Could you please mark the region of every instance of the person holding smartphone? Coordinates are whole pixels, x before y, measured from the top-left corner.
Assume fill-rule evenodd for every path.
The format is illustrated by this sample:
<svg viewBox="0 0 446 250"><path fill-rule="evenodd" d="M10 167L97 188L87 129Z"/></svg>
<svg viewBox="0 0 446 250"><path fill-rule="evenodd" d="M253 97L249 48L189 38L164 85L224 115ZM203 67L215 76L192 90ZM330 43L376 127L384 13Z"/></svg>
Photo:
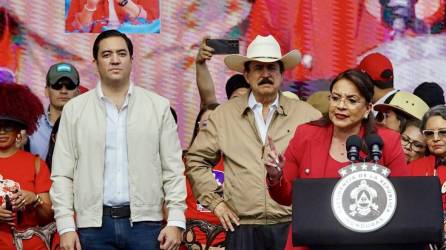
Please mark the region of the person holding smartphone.
<svg viewBox="0 0 446 250"><path fill-rule="evenodd" d="M22 140L21 131L22 129L27 131L27 133L31 133L37 128L37 121L43 109L39 99L26 87L15 84L0 85L0 181L3 185L13 182L17 184L15 188L9 192L2 192L1 197L3 202L0 205L0 249L17 249L13 242L17 237L14 233L32 230L37 230L36 227L45 225L53 221L53 217L52 204L50 200L49 193L51 183L48 169L44 161L37 157L16 147L16 142ZM24 250L34 250L47 249L45 244L39 236L35 235L29 239L22 239L23 247Z"/></svg>
<svg viewBox="0 0 446 250"><path fill-rule="evenodd" d="M217 216L223 227L227 230L226 249L260 250L265 249L281 249L285 247L287 233L291 219L291 207L278 205L269 195L265 180L264 160L268 153L266 137L269 135L280 150L284 150L295 131L296 126L319 118L321 114L309 104L302 101L290 99L282 94L279 90L283 80L285 70L294 68L300 61L300 53L294 49L282 57L280 45L273 36L258 36L249 45L246 56L238 55L225 56L225 63L228 68L243 74L250 86L251 91L247 94L230 100L220 106L210 114L206 126L198 134L187 154L186 172L198 201ZM224 161L224 184L220 186L214 178L212 162L216 162L222 156Z"/></svg>

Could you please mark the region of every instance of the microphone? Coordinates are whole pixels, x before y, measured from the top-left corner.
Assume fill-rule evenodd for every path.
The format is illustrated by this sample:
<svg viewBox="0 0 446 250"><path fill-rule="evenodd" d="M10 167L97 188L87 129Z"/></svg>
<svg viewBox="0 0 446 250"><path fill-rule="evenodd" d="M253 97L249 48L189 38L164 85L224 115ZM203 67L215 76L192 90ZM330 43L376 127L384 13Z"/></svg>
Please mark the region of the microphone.
<svg viewBox="0 0 446 250"><path fill-rule="evenodd" d="M365 137L365 141L367 145L369 154L369 158L373 160L375 163L379 161L379 160L382 156L382 154L381 150L384 144L380 136L376 134L370 134Z"/></svg>
<svg viewBox="0 0 446 250"><path fill-rule="evenodd" d="M362 139L357 135L352 135L347 139L346 144L347 156L348 158L352 163L360 160L359 153L361 149L362 143Z"/></svg>

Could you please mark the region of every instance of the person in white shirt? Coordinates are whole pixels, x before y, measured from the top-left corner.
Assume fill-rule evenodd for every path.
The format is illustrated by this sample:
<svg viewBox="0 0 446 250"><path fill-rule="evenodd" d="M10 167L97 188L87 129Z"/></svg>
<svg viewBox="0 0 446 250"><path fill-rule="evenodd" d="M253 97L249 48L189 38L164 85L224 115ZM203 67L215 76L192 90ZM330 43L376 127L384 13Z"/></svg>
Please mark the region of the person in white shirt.
<svg viewBox="0 0 446 250"><path fill-rule="evenodd" d="M178 138L177 129L168 100L151 92L136 86L129 80L132 66L133 45L126 35L115 30L110 30L101 33L94 42L93 55L100 78L96 88L74 99L65 106L62 114L53 157L52 182L51 193L58 231L61 236L61 248L65 250L80 249L178 249L185 226L185 218L184 214L186 193L184 167L181 157L182 152ZM166 204L168 213L167 226L162 229L163 204Z"/></svg>

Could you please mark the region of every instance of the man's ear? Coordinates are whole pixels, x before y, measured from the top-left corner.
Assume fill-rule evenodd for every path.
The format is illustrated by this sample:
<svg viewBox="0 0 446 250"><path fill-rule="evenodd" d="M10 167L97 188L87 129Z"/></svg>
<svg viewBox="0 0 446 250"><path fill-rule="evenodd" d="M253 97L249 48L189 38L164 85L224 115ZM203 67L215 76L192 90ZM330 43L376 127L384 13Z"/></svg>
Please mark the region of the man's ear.
<svg viewBox="0 0 446 250"><path fill-rule="evenodd" d="M251 86L251 84L248 80L247 73L248 75L247 71L244 71L243 75L247 83Z"/></svg>

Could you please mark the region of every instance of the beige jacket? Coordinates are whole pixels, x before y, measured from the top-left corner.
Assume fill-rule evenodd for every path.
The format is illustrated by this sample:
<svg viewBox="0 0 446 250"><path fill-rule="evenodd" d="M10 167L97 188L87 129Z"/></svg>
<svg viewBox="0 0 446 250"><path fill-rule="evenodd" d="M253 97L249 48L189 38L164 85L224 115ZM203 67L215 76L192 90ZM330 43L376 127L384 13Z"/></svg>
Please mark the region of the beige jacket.
<svg viewBox="0 0 446 250"><path fill-rule="evenodd" d="M185 207L186 190L184 174L184 165L181 159L182 151L179 142L176 125L170 110L168 100L144 89L135 86L132 94L129 99L127 123L127 136L129 183L129 189L131 213L131 221L159 221L163 219L162 207L165 200L169 211L169 220L185 221L184 213ZM53 158L53 165L51 178L53 182L50 193L58 229L76 228L72 213L76 212L77 227L100 227L102 223L104 158L105 158L106 113L104 104L100 101L96 88L73 99L64 106Z"/></svg>
<svg viewBox="0 0 446 250"><path fill-rule="evenodd" d="M191 182L194 193L200 203L213 211L217 204L224 200L231 207L240 218L242 224L274 224L291 220L291 208L282 206L271 199L268 192L266 182L266 170L264 166L264 161L270 149L263 145L257 129L253 112L248 106L248 100L249 94L233 99L220 106L211 114L205 129L199 133L187 155L187 175ZM272 138L278 152L284 152L298 125L321 118L321 113L305 102L290 99L280 94L278 108L274 115L267 133ZM225 176L223 189L219 188L211 172L212 163L220 156L220 151L223 155Z"/></svg>

